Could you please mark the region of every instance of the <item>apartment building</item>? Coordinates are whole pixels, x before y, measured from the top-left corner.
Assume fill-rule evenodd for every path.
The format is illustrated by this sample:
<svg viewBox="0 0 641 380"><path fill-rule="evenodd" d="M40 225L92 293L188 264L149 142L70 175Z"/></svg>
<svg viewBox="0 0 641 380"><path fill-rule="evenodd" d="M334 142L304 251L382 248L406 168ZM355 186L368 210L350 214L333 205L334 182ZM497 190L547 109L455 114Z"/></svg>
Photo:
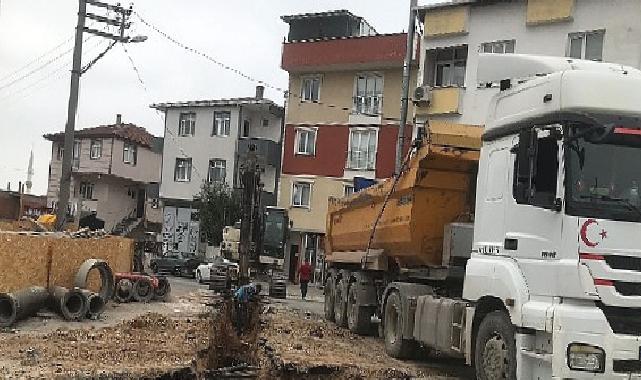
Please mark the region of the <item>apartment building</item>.
<svg viewBox="0 0 641 380"><path fill-rule="evenodd" d="M419 72L419 88L414 97L418 104L416 111L417 124L421 126L428 118L430 127L454 127L459 124L484 126L489 103L498 88L477 82L477 65L479 53L509 54L514 53L558 56L612 62L637 67L641 67L641 0L522 0L494 2L479 1L454 1L422 7L418 13L424 31L421 43L421 68Z"/></svg>
<svg viewBox="0 0 641 380"><path fill-rule="evenodd" d="M354 191L354 178L362 178L376 181L389 177L393 174L399 126L403 63L406 51L406 33L379 34L366 20L345 10L284 16L282 20L289 24L289 33L282 49L282 68L289 73L289 92L283 148L283 161L278 206L287 209L292 223L285 263L291 278L295 277L296 269L305 258L318 269L322 267L328 198L349 195ZM406 135L411 136L411 126L406 126Z"/></svg>
<svg viewBox="0 0 641 380"><path fill-rule="evenodd" d="M254 97L161 103L150 106L165 113L165 134L160 197L163 208L163 240L165 252L196 253L203 238L199 232L197 212L193 205L194 198L199 195L204 184L224 183L234 189L239 183L238 175L241 161L250 148L254 146L263 172L261 178L264 185L262 199L265 206L275 206L280 173L282 128L284 109L271 100L264 98L264 87L258 86Z"/></svg>
<svg viewBox="0 0 641 380"><path fill-rule="evenodd" d="M141 127L123 122L118 114L114 124L82 129L75 132L75 136L72 163L72 173L70 207L70 212L77 220L93 212L100 219L104 220L106 231L113 231L118 227L119 232L133 228L146 219L156 223L161 221L154 214L154 200L147 197L147 188L160 181L162 139L154 136ZM43 137L53 143L49 170L47 200L49 208L55 209L57 204L64 151L64 132L47 134Z"/></svg>

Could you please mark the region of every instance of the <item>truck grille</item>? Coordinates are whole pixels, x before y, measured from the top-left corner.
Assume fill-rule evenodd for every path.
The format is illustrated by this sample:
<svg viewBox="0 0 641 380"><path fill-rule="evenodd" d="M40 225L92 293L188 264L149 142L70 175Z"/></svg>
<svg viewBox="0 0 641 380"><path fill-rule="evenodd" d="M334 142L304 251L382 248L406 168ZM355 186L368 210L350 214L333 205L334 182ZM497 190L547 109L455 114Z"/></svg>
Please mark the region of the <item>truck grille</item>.
<svg viewBox="0 0 641 380"><path fill-rule="evenodd" d="M615 281L614 284L616 291L623 296L641 296L641 283L625 282L619 281Z"/></svg>
<svg viewBox="0 0 641 380"><path fill-rule="evenodd" d="M604 257L606 262L612 269L621 270L626 270L641 271L641 258L637 257L627 256L612 255L608 255Z"/></svg>
<svg viewBox="0 0 641 380"><path fill-rule="evenodd" d="M641 313L641 309L635 308L630 308L606 306L599 302L599 307L603 312L614 333L619 334L641 336L641 318L639 317Z"/></svg>
<svg viewBox="0 0 641 380"><path fill-rule="evenodd" d="M641 373L641 360L613 360L613 371L619 373Z"/></svg>

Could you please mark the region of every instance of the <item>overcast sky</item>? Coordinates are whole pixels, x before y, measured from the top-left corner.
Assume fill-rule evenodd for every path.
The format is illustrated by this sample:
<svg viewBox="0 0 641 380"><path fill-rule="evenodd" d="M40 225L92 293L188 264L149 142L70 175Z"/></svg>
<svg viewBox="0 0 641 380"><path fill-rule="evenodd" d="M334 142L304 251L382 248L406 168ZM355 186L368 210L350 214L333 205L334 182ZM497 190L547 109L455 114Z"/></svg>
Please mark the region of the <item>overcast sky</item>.
<svg viewBox="0 0 641 380"><path fill-rule="evenodd" d="M51 144L42 138L42 134L64 130L69 92L69 72L71 65L71 52L64 53L72 48L78 2L74 0L0 0L0 189L10 182L15 190L18 182L26 179L29 152L33 147L35 158L34 194L46 194ZM143 18L174 38L254 77L284 88L287 84L287 73L279 68L282 41L287 33L287 25L279 19L280 15L341 9L348 9L357 15L365 17L381 34L406 30L409 1L395 0L136 0L133 7ZM134 123L161 137L163 132L162 118L147 106L153 102L253 96L255 84L215 65L174 45L133 17L132 33L149 36L148 42L126 46L148 90L143 89L123 48L118 45L82 77L76 129L114 123L116 113L122 114L124 122ZM106 40L95 37L84 42L83 62L88 62L107 44ZM268 88L265 95L282 104L282 94ZM48 52L41 60L33 61ZM53 62L38 70L49 61ZM433 1L423 0L420 4Z"/></svg>

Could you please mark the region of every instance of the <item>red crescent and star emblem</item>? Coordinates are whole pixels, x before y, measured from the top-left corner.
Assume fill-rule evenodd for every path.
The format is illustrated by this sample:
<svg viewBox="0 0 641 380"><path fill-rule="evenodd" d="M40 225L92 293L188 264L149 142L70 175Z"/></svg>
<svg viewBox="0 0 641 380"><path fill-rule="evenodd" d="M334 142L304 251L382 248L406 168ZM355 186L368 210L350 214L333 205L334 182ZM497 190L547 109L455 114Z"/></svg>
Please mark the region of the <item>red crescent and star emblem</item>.
<svg viewBox="0 0 641 380"><path fill-rule="evenodd" d="M581 239L586 246L591 247L595 247L599 245L599 242L595 241L591 241L588 237L588 230L591 225L599 226L598 220L592 219L587 219L583 224L580 230L580 235ZM601 238L601 242L602 241L607 238L607 231L603 227L598 234Z"/></svg>

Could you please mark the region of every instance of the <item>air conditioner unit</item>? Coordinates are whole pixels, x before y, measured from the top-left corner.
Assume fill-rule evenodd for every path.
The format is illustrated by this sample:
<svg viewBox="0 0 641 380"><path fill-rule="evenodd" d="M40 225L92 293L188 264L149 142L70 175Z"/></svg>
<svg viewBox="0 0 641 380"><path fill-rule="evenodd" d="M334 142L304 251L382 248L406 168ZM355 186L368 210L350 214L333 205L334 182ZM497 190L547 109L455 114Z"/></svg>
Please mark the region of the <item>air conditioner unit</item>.
<svg viewBox="0 0 641 380"><path fill-rule="evenodd" d="M420 86L415 89L414 94L414 98L413 100L415 104L426 106L430 104L431 102L432 91L430 86Z"/></svg>

